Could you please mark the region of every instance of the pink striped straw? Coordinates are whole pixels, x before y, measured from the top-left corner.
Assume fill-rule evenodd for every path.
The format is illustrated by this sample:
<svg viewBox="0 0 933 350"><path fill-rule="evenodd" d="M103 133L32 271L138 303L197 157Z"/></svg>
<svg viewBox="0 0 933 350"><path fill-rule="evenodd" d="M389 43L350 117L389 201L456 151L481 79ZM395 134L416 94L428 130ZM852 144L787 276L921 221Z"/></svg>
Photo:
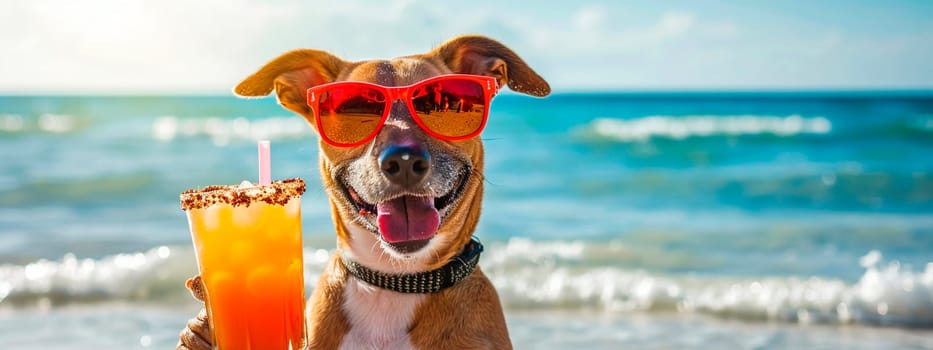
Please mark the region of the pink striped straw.
<svg viewBox="0 0 933 350"><path fill-rule="evenodd" d="M258 159L259 169L259 185L267 185L271 184L271 176L270 143L268 140L258 141L258 147L259 155Z"/></svg>

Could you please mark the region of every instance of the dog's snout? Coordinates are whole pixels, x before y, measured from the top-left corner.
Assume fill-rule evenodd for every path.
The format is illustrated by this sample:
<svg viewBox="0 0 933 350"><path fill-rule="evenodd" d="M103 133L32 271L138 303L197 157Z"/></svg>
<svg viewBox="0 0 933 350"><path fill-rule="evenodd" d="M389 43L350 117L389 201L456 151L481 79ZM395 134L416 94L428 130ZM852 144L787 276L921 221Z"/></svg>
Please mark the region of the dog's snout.
<svg viewBox="0 0 933 350"><path fill-rule="evenodd" d="M430 170L430 163L429 156L425 151L418 148L407 146L391 146L382 151L379 157L381 170L385 177L391 182L399 186L408 187L418 184L426 177Z"/></svg>

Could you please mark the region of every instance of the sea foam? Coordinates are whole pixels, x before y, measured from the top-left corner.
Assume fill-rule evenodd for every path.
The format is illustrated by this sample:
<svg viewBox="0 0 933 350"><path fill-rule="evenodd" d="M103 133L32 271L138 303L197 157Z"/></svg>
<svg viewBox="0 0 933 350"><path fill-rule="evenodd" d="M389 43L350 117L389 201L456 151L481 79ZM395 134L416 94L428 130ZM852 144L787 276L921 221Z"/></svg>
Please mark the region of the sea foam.
<svg viewBox="0 0 933 350"><path fill-rule="evenodd" d="M0 113L0 132L5 133L29 133L34 132L56 134L63 134L77 131L88 126L90 121L67 114L45 113L32 117L25 117L18 114Z"/></svg>
<svg viewBox="0 0 933 350"><path fill-rule="evenodd" d="M549 242L535 243L525 239L512 239L502 248L491 248L484 269L493 281L507 306L517 308L556 308L587 309L610 312L651 312L655 311L705 314L731 318L783 321L801 323L856 323L929 327L933 325L933 262L927 263L923 271L915 272L895 261L884 264L879 251L872 251L860 260L865 271L855 283L824 277L776 277L742 278L670 275L603 265L592 265L585 263L591 253L607 250L598 246L574 242Z"/></svg>
<svg viewBox="0 0 933 350"><path fill-rule="evenodd" d="M199 137L209 137L214 144L222 145L235 141L275 140L303 138L312 135L312 129L303 119L295 117L271 117L262 119L252 120L245 118L221 118L217 117L197 118L180 118L173 116L163 116L155 119L151 126L151 134L154 139L167 142L178 138Z"/></svg>
<svg viewBox="0 0 933 350"><path fill-rule="evenodd" d="M583 132L614 140L626 142L645 141L654 138L662 138L679 140L694 137L729 136L774 135L783 137L804 134L828 134L832 129L832 124L826 117L805 117L798 115L779 116L757 115L687 115L681 116L653 115L632 119L598 118L582 128Z"/></svg>
<svg viewBox="0 0 933 350"><path fill-rule="evenodd" d="M654 312L671 312L753 320L788 322L802 324L864 324L915 327L933 327L933 262L927 263L921 271L913 271L896 261L885 262L880 252L871 250L859 261L865 271L857 281L849 282L834 278L817 276L795 277L739 277L668 274L627 268L611 261L612 244L577 241L535 241L523 238L513 238L508 241L488 243L481 261L481 267L495 285L506 309L566 309L613 313ZM184 280L196 272L191 248L160 246L144 252L119 254L99 259L80 259L70 254L59 260L40 260L29 264L0 266L0 307L52 307L59 304L101 302L117 300L160 303L189 299L183 285ZM305 285L309 295L332 252L324 249L305 248Z"/></svg>

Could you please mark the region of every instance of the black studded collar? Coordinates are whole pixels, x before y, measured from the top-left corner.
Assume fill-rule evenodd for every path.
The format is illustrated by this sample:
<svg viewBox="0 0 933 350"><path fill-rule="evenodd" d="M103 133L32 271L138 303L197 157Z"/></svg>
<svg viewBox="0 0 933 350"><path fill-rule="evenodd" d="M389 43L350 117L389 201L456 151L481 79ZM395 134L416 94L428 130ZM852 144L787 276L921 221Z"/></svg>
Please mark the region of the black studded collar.
<svg viewBox="0 0 933 350"><path fill-rule="evenodd" d="M453 286L471 274L477 266L480 254L483 250L483 245L475 239L471 239L460 254L454 257L445 265L435 270L406 274L388 274L373 270L345 257L341 259L344 265L352 276L374 286L402 293L434 293Z"/></svg>

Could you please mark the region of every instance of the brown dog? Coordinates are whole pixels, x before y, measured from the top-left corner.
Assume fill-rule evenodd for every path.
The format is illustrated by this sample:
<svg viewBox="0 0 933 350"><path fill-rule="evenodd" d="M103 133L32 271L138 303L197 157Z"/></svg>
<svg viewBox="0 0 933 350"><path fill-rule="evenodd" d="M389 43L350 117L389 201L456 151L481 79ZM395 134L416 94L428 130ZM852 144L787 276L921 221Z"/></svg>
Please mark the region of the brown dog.
<svg viewBox="0 0 933 350"><path fill-rule="evenodd" d="M483 187L483 146L479 136L453 141L436 138L412 114L455 113L485 109L475 101L447 101L451 110L430 102L440 100L440 95L431 95L422 107L400 100L394 101L382 128L366 143L348 147L320 141L320 173L331 203L338 247L315 288L307 309L308 345L309 349L510 349L511 345L500 302L494 287L475 264L483 247L471 239L480 215ZM500 86L509 86L513 91L541 97L550 94L550 86L510 49L495 40L479 36L463 36L449 40L428 53L385 60L346 62L324 51L301 49L283 54L240 83L234 91L240 96L265 96L274 90L280 105L306 118L320 135L322 126L309 102L315 99L309 88L337 81L367 82L387 87L408 86L431 78L453 73L488 76ZM204 310L181 333L179 349L209 349L210 335ZM187 284L197 298L204 300L197 277ZM422 90L431 92L433 85Z"/></svg>

